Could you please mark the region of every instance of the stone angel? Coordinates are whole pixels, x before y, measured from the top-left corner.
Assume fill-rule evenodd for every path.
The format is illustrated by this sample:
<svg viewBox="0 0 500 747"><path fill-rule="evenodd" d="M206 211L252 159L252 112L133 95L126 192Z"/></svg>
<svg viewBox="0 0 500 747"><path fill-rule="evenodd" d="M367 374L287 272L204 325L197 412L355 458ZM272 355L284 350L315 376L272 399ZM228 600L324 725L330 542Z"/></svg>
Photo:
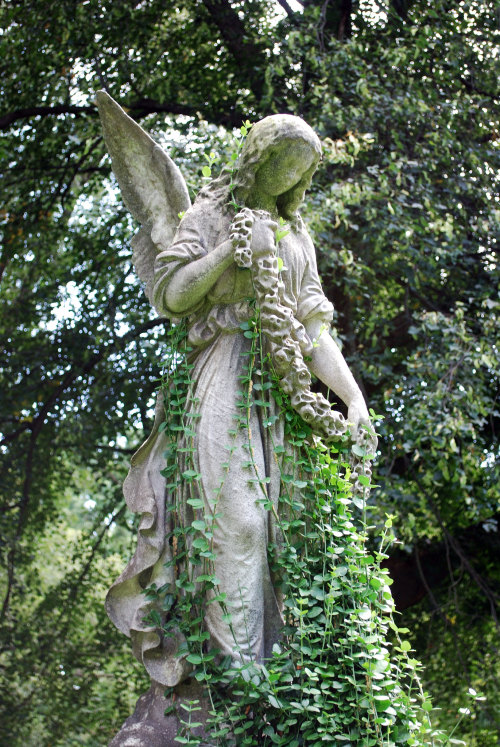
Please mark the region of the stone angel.
<svg viewBox="0 0 500 747"><path fill-rule="evenodd" d="M131 638L134 652L156 683L174 688L189 676L190 665L180 653L182 633L166 635L147 618L151 605L143 591L150 586L175 589L173 523L211 519L214 572L233 622L229 627L218 601L206 606L204 623L208 648L216 649L236 666L249 660L261 662L270 656L283 624L281 594L268 559L268 545L280 543L275 519L281 487L281 459L292 452L279 407L267 389L267 407L251 406L246 429L235 429L241 395L241 382L252 341L243 332L259 307L265 354L256 367L268 365L294 407L317 436L326 442L341 438L350 428L351 440L374 452L366 401L328 329L334 309L323 293L317 269L314 246L298 211L322 154L318 136L300 117L283 114L269 116L252 126L231 175L226 170L201 189L192 206L182 174L166 153L103 91L97 97L106 142L126 206L142 226L133 240L133 260L149 299L159 313L178 323L184 318L188 337L192 397L187 399L186 418L192 413L189 460L200 479L188 483L181 481L172 496L162 475L168 441L161 425L166 415L159 396L153 432L133 457L124 490L129 508L141 515L136 553L107 595L107 612L117 627ZM312 373L348 406L347 421L322 396L310 390ZM249 432L254 467L261 480L248 481ZM178 448L180 475L186 470L188 449ZM289 232L275 241L280 219ZM353 481L364 469L353 460ZM188 437L180 434L178 446L188 446ZM180 508L176 513L167 510L173 501ZM192 509L193 495L202 500ZM261 500L264 484L268 503ZM228 466L228 443L232 456Z"/></svg>

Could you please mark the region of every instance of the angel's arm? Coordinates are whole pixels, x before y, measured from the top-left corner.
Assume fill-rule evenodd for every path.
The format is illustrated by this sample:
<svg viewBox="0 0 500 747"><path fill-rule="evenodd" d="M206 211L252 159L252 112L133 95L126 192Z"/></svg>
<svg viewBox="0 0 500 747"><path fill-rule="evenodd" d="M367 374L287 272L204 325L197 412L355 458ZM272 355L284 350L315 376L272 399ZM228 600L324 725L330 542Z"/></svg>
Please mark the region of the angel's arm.
<svg viewBox="0 0 500 747"><path fill-rule="evenodd" d="M200 229L206 222L206 217L195 208L185 217L179 229L174 244L169 248L159 253L155 262L155 276L154 303L157 308L162 308L173 314L184 315L200 304L220 277L234 263L234 249L230 239L224 240L214 248L207 250L202 247L207 242L201 238ZM274 243L274 235L275 223L270 220L260 220L254 226L251 242L252 251L256 257L269 250L270 244Z"/></svg>
<svg viewBox="0 0 500 747"><path fill-rule="evenodd" d="M370 426L370 419L364 398L340 350L328 332L320 318L314 318L305 323L306 330L310 338L314 343L313 351L308 365L311 371L348 406L348 419L354 426L356 430L360 424Z"/></svg>
<svg viewBox="0 0 500 747"><path fill-rule="evenodd" d="M155 265L156 269L155 274L159 280L155 287L155 304L160 305L159 294L163 297L169 310L181 315L201 302L222 274L233 263L233 248L229 239L220 244L210 252L200 258L179 266L168 278L165 284L161 282L163 263L162 252L158 255Z"/></svg>
<svg viewBox="0 0 500 747"><path fill-rule="evenodd" d="M298 307L298 318L305 326L308 336L314 343L311 359L308 363L310 370L348 406L348 418L356 430L360 424L370 426L369 414L362 394L340 350L328 332L328 328L332 313L332 307L324 295L318 274L314 247L310 238L304 228L305 248L308 260L302 281Z"/></svg>

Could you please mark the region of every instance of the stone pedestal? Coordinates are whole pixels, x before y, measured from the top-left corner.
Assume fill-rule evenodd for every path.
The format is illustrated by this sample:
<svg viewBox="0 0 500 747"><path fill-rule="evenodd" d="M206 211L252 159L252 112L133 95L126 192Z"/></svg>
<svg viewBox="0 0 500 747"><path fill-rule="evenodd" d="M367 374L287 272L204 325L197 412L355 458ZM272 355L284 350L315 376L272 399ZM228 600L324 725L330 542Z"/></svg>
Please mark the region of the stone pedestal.
<svg viewBox="0 0 500 747"><path fill-rule="evenodd" d="M190 681L177 687L173 696L166 698L164 694L165 688L157 683L153 683L150 689L138 699L134 713L124 723L122 727L110 743L108 747L181 747L175 738L181 725L179 719L189 721L189 713L181 707L184 702L198 700L202 710L193 711L192 720L198 722L206 722L208 711L208 703L201 687L196 681ZM192 733L207 740L203 743L204 747L210 747L210 742L202 727L197 727ZM164 711L173 704L176 712L166 716Z"/></svg>

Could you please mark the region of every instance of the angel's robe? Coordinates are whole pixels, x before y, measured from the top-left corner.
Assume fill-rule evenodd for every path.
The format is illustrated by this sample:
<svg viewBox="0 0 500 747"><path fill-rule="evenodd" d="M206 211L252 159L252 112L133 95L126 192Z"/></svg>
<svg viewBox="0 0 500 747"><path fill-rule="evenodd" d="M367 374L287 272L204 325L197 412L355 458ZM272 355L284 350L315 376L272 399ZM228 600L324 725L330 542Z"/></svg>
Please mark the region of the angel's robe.
<svg viewBox="0 0 500 747"><path fill-rule="evenodd" d="M205 624L210 636L210 646L232 657L235 665L253 659L259 662L271 655L272 647L278 640L283 621L278 579L273 578L268 556L268 545L279 545L279 533L271 511L264 507L261 484L265 485L268 500L278 509L284 455L289 455L285 471L294 471L290 463L291 448L286 442L283 423L274 399L264 392L258 395L267 398L267 407L252 406L247 429L235 428L235 418L241 413L241 377L247 367L250 343L240 326L253 315L251 272L232 265L224 272L204 299L187 310L192 384L192 395L185 415L196 435L189 445L195 446L189 461L179 463L179 473L193 468L202 478L180 486L178 496L168 495L161 472L165 465L166 439L160 425L165 416L162 402L158 401L154 427L150 436L133 457L123 491L130 509L141 514L136 553L107 595L107 612L119 629L132 638L134 654L143 663L154 681L173 687L188 675L190 668L184 657L176 655L182 639L181 633L167 638L143 621L151 606L143 592L147 586L170 584L175 594L170 544L165 540L171 530L172 513L165 506L174 499L181 508L183 526L200 517L185 500L196 495L204 501L204 519L213 520L215 572L233 620L230 630L218 601L206 605ZM231 215L215 198L200 197L183 218L171 246L159 253L155 266L154 301L160 312L172 317L180 317L169 309L168 283L180 267L198 259L229 238ZM284 286L282 302L304 326L314 318L330 324L333 308L321 289L313 244L299 216L292 223L290 233L279 242L278 253L283 261L281 276ZM249 433L255 467L249 470ZM262 483L255 480L255 469Z"/></svg>

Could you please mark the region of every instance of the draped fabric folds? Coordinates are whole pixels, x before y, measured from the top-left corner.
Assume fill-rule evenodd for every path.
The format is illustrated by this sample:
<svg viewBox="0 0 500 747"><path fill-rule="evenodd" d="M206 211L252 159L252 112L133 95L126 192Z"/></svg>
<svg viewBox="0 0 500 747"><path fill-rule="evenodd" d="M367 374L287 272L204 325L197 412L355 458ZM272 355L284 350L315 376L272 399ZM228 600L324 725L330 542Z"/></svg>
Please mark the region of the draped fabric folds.
<svg viewBox="0 0 500 747"><path fill-rule="evenodd" d="M271 514L262 503L261 487L248 471L248 439L250 435L256 469L266 487L267 497L277 508L280 491L280 465L274 453L277 445L284 454L291 452L284 435L284 424L278 416L269 426L269 414L280 415L272 398L264 409L252 405L248 431L234 430L241 388L240 378L247 364L249 343L239 326L251 317L252 285L250 271L232 266L224 272L208 295L186 312L189 334L192 390L186 413L195 431L193 465L202 477L194 484L180 486L178 495L168 495L161 472L165 464L166 437L159 426L166 415L160 395L152 434L132 458L130 471L123 488L128 507L140 515L137 546L134 556L109 591L106 602L108 614L117 627L131 638L135 656L143 663L154 681L172 687L188 676L189 664L177 654L182 635L167 637L144 621L152 604L142 592L150 585L175 587L172 568L164 564L171 560L171 548L166 538L171 529L172 513L165 510L172 499L182 507L184 523L196 518L186 500L194 491L204 502L204 515L214 520L215 573L231 610L233 635L222 619L222 611L217 601L207 606L205 625L210 634L210 644L236 660L261 659L269 657L282 623L280 595L268 561L268 546L276 541L277 530ZM172 245L157 256L154 293L155 306L170 317L178 316L169 310L167 287L178 268L205 255L228 238L231 216L215 199L204 198L196 202L181 221ZM287 236L280 241L278 252L282 259L283 303L302 324L318 318L329 325L333 309L321 290L313 244L298 216Z"/></svg>

